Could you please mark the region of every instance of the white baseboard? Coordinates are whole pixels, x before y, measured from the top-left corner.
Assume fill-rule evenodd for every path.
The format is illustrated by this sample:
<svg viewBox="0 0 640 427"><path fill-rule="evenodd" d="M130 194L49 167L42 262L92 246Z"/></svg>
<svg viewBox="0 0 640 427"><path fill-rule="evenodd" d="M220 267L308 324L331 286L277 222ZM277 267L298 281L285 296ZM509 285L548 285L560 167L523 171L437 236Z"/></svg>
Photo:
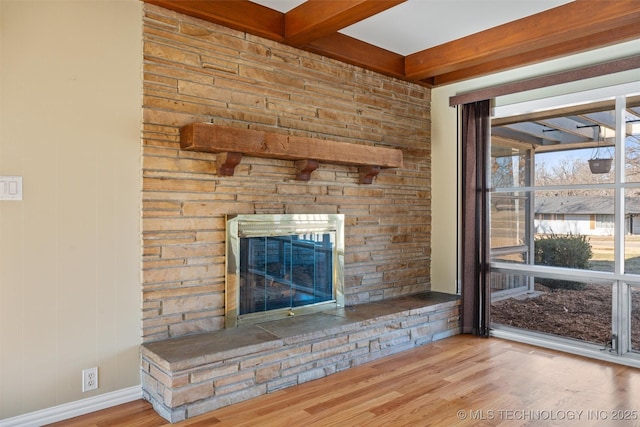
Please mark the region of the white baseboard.
<svg viewBox="0 0 640 427"><path fill-rule="evenodd" d="M43 425L60 421L93 412L136 400L143 398L141 386L132 387L64 404L30 413L6 419L0 421L0 427L39 427Z"/></svg>

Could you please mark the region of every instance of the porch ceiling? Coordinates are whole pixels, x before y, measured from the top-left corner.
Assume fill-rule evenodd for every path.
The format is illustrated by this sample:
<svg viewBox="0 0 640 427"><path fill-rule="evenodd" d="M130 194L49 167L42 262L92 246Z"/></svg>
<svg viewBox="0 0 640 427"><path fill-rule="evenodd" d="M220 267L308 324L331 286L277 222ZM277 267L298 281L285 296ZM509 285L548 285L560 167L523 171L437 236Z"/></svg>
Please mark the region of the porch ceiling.
<svg viewBox="0 0 640 427"><path fill-rule="evenodd" d="M596 104L590 104L588 108L580 107L550 111L542 113L503 119L497 119L492 122L492 137L503 140L533 145L537 153L544 152L596 147L599 142L600 146L613 146L615 142L615 107L613 101L609 101ZM625 132L627 137L635 138L640 145L640 95L628 99L627 103Z"/></svg>

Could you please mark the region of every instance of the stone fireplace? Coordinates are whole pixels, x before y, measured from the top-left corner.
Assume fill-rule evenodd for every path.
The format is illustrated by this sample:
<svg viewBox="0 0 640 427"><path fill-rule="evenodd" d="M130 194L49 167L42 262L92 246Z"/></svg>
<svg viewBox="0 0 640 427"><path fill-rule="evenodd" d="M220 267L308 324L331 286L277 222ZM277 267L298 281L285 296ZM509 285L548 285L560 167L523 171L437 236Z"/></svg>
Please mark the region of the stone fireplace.
<svg viewBox="0 0 640 427"><path fill-rule="evenodd" d="M431 292L431 194L430 89L170 11L148 4L144 4L144 81L142 147L142 247L142 329L141 372L144 395L167 420L176 421L240 401L325 376L459 332L458 297ZM227 255L227 223L231 215L252 217L298 215L308 219L328 214L345 217L343 238L320 229L288 230L288 241L279 233L257 236L262 242L245 244L261 262L248 269L250 293L263 293L246 312L240 309L240 293L230 298L226 283L231 264ZM285 144L299 152L311 146L332 153L333 163L320 158L316 165L296 158L261 156L253 150L238 157L230 145L227 153L189 151L181 143L183 128L191 126L234 129L244 142L257 132L274 136L264 147ZM372 174L344 155L355 147L368 149L387 148L402 151L402 163ZM312 277L308 266L327 263L331 252L331 263L344 262L342 273L331 270L333 289L328 290L327 272ZM271 257L285 260L296 249L303 259L295 269L284 260L271 267ZM274 311L250 312L275 296L278 303ZM302 299L313 302L298 305L293 293ZM230 274L241 275L234 264ZM325 246L335 238L336 247Z"/></svg>
<svg viewBox="0 0 640 427"><path fill-rule="evenodd" d="M222 330L227 322L226 285L227 272L226 243L227 218L232 215L344 215L344 252L337 258L345 261L341 281L336 282L335 304L359 305L430 290L430 123L429 118L430 88L398 80L159 8L145 3L144 30L144 85L142 231L143 247L142 284L143 311L142 334L145 343ZM248 141L260 134L275 138L275 145L297 146L301 150L312 142L316 150L331 151L333 157L342 160L357 146L364 159L369 149L390 149L402 151L402 165L381 169L370 184L362 184L363 171L354 161L319 161L307 180L300 180L300 160L244 154L231 175L221 174L231 155L187 150L181 144L184 126L215 129L209 140L218 141L221 129L233 129L238 141ZM265 147L272 148L271 140L267 139Z"/></svg>
<svg viewBox="0 0 640 427"><path fill-rule="evenodd" d="M344 306L344 214L263 214L259 215L235 215L227 217L226 234L225 326L229 328L244 324L257 323Z"/></svg>

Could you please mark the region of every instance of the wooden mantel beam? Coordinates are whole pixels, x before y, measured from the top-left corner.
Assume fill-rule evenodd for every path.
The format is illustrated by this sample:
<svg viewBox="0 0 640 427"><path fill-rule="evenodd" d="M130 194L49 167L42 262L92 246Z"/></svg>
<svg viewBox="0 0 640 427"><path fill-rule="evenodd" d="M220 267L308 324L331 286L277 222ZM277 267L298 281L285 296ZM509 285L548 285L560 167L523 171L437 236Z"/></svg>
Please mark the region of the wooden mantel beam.
<svg viewBox="0 0 640 427"><path fill-rule="evenodd" d="M401 150L390 148L305 137L287 135L255 130L227 127L206 123L192 123L181 128L180 134L181 148L190 151L197 151L213 153L238 153L243 155L290 160L305 161L356 166L370 168L395 168L403 166L403 155Z"/></svg>

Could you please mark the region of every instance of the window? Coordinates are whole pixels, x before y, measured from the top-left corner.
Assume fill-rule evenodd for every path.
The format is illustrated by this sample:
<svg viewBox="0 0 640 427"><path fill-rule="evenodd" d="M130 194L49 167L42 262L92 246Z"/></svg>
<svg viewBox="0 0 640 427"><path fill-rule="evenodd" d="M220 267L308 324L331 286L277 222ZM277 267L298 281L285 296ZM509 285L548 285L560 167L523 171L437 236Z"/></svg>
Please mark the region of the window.
<svg viewBox="0 0 640 427"><path fill-rule="evenodd" d="M640 310L638 295L640 287L640 95L628 95L628 85L626 94L618 93L609 98L556 109L549 106L528 114L510 115L499 112L492 121L491 144L490 198L492 295L492 327L496 330L532 334L539 340L563 341L563 345L575 345L578 341L591 355L598 355L603 347L611 354L640 361L639 340L633 333L637 328Z"/></svg>
<svg viewBox="0 0 640 427"><path fill-rule="evenodd" d="M595 217L595 228L600 229L608 229L613 230L614 224L614 215L602 214L596 214Z"/></svg>

